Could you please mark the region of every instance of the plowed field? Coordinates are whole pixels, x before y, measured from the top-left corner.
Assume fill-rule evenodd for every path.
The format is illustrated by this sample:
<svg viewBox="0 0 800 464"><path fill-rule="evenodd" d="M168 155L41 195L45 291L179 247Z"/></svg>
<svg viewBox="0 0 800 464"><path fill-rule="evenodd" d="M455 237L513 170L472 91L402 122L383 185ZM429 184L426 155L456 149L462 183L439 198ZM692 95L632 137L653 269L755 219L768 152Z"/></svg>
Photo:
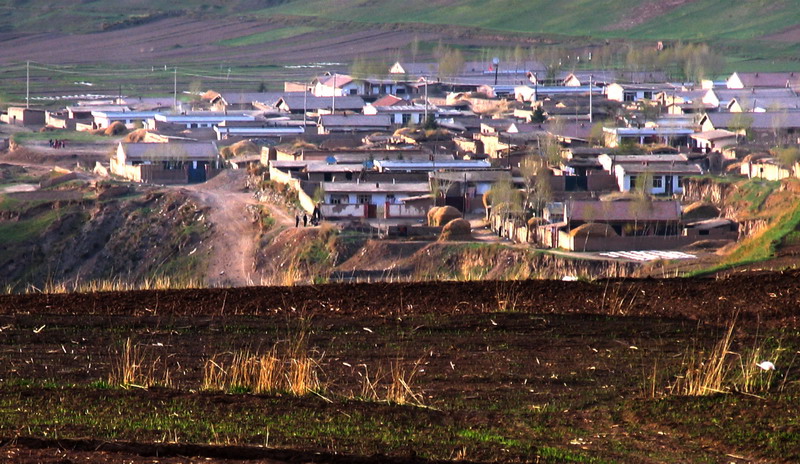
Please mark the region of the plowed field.
<svg viewBox="0 0 800 464"><path fill-rule="evenodd" d="M640 280L585 282L546 281L328 285L286 288L269 287L52 295L9 295L0 297L0 451L3 462L164 462L431 462L460 460L482 462L795 462L800 456L796 419L800 402L800 391L794 361L800 345L797 329L799 272L736 274L726 279ZM208 386L210 371L230 373L234 354L277 355L301 344L318 384L311 393L297 396L284 387L262 392L239 384L216 388ZM711 396L682 396L680 388L694 359L704 359L733 324L728 357L734 370ZM121 387L113 379L123 361L128 340L141 376ZM755 371L745 389L737 369L750 372L752 348L779 368L774 374ZM388 395L393 386L403 385L404 401Z"/></svg>

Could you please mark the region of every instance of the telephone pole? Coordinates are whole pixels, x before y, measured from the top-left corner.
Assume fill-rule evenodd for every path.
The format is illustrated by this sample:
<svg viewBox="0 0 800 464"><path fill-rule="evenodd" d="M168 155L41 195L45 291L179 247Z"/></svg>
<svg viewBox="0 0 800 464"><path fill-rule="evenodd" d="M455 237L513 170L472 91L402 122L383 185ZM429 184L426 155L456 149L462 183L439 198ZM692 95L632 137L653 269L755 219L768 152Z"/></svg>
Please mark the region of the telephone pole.
<svg viewBox="0 0 800 464"><path fill-rule="evenodd" d="M27 61L26 64L26 109L29 108L30 90L30 61Z"/></svg>
<svg viewBox="0 0 800 464"><path fill-rule="evenodd" d="M174 67L174 96L173 107L176 111L177 109L177 67Z"/></svg>

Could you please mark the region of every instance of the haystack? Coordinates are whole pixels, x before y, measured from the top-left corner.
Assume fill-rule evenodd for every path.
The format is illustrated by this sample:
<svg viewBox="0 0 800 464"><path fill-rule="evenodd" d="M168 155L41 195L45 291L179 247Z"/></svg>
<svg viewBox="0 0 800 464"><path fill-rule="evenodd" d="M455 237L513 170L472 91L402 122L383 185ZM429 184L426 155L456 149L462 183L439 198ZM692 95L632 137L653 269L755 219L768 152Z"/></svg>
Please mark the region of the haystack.
<svg viewBox="0 0 800 464"><path fill-rule="evenodd" d="M707 202L698 201L685 207L682 214L683 221L688 222L700 221L703 220L716 218L720 216L720 210L713 205Z"/></svg>
<svg viewBox="0 0 800 464"><path fill-rule="evenodd" d="M260 154L260 149L256 144L251 141L247 140L242 140L231 145L230 149L233 155L237 157L240 156L251 155L255 155Z"/></svg>
<svg viewBox="0 0 800 464"><path fill-rule="evenodd" d="M444 227L439 238L440 241L463 240L468 240L472 239L470 223L464 219L455 219L448 222Z"/></svg>
<svg viewBox="0 0 800 464"><path fill-rule="evenodd" d="M528 228L534 228L542 225L547 224L547 222L544 218L538 217L530 217L532 218L528 219L527 224Z"/></svg>
<svg viewBox="0 0 800 464"><path fill-rule="evenodd" d="M119 121L115 121L106 128L103 132L104 135L109 136L115 136L124 134L127 130L125 124Z"/></svg>
<svg viewBox="0 0 800 464"><path fill-rule="evenodd" d="M614 237L618 235L614 229L607 224L593 223L586 223L570 231L569 235L574 238L597 237Z"/></svg>
<svg viewBox="0 0 800 464"><path fill-rule="evenodd" d="M443 207L435 207L430 209L428 213L428 222L429 226L442 226L455 219L463 217L460 211L454 207L450 206L445 206Z"/></svg>
<svg viewBox="0 0 800 464"><path fill-rule="evenodd" d="M143 129L139 129L131 132L127 134L123 140L123 142L128 143L138 143L143 142L148 130Z"/></svg>

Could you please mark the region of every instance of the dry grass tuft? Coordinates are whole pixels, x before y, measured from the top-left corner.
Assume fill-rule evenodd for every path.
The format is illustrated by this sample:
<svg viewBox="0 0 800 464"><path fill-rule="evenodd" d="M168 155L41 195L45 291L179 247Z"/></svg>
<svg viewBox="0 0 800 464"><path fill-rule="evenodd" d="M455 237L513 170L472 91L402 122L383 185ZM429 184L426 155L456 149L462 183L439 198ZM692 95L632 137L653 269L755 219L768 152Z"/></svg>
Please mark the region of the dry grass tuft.
<svg viewBox="0 0 800 464"><path fill-rule="evenodd" d="M214 355L205 363L202 386L203 390L226 390L245 391L259 394L266 393L287 392L298 397L322 390L322 384L319 378L320 367L318 361L307 348L306 333L302 333L289 343L276 343L271 350L263 354L247 351ZM288 346L282 355L280 351L281 346Z"/></svg>
<svg viewBox="0 0 800 464"><path fill-rule="evenodd" d="M404 368L399 361L392 363L390 368L391 382L387 387L386 398L387 402L394 403L402 405L409 404L420 406L424 406L424 397L421 392L415 391L414 382L414 378L418 372L418 368L421 360L417 360L411 369Z"/></svg>
<svg viewBox="0 0 800 464"><path fill-rule="evenodd" d="M157 368L162 360L158 357L149 362L147 354L136 345L129 336L122 349L112 361L112 367L109 377L109 384L125 387L130 387L147 388L157 385L169 388L174 387L169 369L165 367L162 379L157 379L156 374Z"/></svg>

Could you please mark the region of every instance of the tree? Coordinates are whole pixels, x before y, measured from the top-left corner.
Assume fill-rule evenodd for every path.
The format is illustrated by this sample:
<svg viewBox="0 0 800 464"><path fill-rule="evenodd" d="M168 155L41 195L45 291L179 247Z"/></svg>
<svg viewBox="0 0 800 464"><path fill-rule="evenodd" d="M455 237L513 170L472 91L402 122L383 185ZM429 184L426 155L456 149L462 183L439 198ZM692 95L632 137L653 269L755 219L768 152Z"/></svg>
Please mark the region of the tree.
<svg viewBox="0 0 800 464"><path fill-rule="evenodd" d="M439 74L444 77L452 77L458 75L463 69L465 61L462 52L457 49L445 49L439 59Z"/></svg>
<svg viewBox="0 0 800 464"><path fill-rule="evenodd" d="M800 160L800 148L796 146L781 148L776 148L772 151L774 151L778 160L783 167L791 171L792 171L794 167Z"/></svg>
<svg viewBox="0 0 800 464"><path fill-rule="evenodd" d="M535 109L532 114L531 118L531 122L534 123L542 123L546 121L547 117L542 106L540 105L535 108Z"/></svg>
<svg viewBox="0 0 800 464"><path fill-rule="evenodd" d="M514 186L510 180L501 180L494 183L490 191L492 214L517 213L521 213L523 204L523 194Z"/></svg>
<svg viewBox="0 0 800 464"><path fill-rule="evenodd" d="M546 202L552 200L552 190L550 182L551 173L543 159L535 154L530 154L525 157L520 165L520 170L525 186L525 196L524 203L526 207L533 209L534 215L541 216L542 210Z"/></svg>
<svg viewBox="0 0 800 464"><path fill-rule="evenodd" d="M652 198L651 193L653 182L653 174L649 171L644 171L636 177L636 181L633 187L634 201L633 199L632 210L634 217L634 226L633 235L645 235L645 230L640 231L638 223L639 218L647 215L652 209Z"/></svg>
<svg viewBox="0 0 800 464"><path fill-rule="evenodd" d="M589 144L592 146L601 146L601 147L605 145L605 137L604 128L607 123L603 122L598 122L593 124L590 134L589 139Z"/></svg>
<svg viewBox="0 0 800 464"><path fill-rule="evenodd" d="M381 77L385 75L389 67L384 63L379 61L366 59L362 57L356 57L348 70L351 76L364 78L371 77Z"/></svg>
<svg viewBox="0 0 800 464"><path fill-rule="evenodd" d="M415 35L412 40L409 46L410 51L411 55L412 63L415 63L419 52L420 45L420 41L419 36Z"/></svg>
<svg viewBox="0 0 800 464"><path fill-rule="evenodd" d="M728 128L733 132L737 133L737 137L742 136L749 137L748 133L752 127L753 121L753 117L746 113L740 112L733 115L728 124Z"/></svg>

